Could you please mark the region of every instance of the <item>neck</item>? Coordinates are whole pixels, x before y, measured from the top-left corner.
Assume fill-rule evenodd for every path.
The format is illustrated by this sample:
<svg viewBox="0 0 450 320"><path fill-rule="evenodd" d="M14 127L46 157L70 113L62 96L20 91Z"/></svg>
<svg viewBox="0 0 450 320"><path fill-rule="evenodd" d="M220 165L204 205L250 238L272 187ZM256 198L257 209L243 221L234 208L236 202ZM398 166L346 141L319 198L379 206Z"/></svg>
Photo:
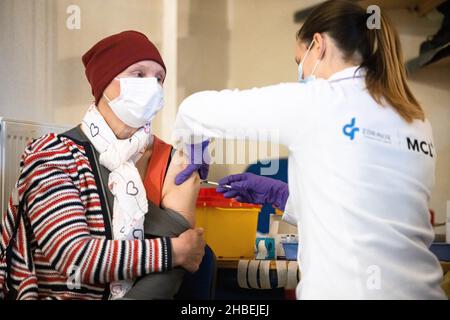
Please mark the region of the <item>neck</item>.
<svg viewBox="0 0 450 320"><path fill-rule="evenodd" d="M342 61L340 61L330 64L326 70L322 75L324 79L329 79L332 75L345 69L357 66L359 66L356 64L345 62L341 60Z"/></svg>
<svg viewBox="0 0 450 320"><path fill-rule="evenodd" d="M347 60L347 62L343 57L342 52L336 47L332 41L330 40L329 49L326 53L324 58L320 63L317 71L319 71L322 78L329 79L332 75L345 69L359 65L357 62L357 58Z"/></svg>

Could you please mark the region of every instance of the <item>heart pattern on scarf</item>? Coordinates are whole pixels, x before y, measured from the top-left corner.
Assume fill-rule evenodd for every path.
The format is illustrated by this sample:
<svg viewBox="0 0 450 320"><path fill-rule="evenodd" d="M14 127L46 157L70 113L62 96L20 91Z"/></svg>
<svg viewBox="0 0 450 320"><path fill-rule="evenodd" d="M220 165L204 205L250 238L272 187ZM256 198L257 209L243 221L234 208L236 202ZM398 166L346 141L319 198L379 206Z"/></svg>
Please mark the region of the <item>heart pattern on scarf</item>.
<svg viewBox="0 0 450 320"><path fill-rule="evenodd" d="M144 233L142 229L137 229L133 230L133 238L137 240L141 240L144 239Z"/></svg>
<svg viewBox="0 0 450 320"><path fill-rule="evenodd" d="M128 195L136 196L138 193L138 188L135 186L134 181L129 181L127 184L127 186L126 191Z"/></svg>
<svg viewBox="0 0 450 320"><path fill-rule="evenodd" d="M142 155L139 149L144 149L152 143L151 133L140 129L131 136L127 138L124 142L116 136L95 105L91 105L83 118L81 125L81 129L95 149L99 154L99 163L110 171L108 178L108 188L114 196L114 201L112 219L113 238L117 240L144 239L144 216L148 211L148 202L146 196L145 188L135 164ZM134 279L114 281L109 284L111 291L111 299L116 299L122 297L133 285Z"/></svg>
<svg viewBox="0 0 450 320"><path fill-rule="evenodd" d="M91 123L89 129L90 127L90 132L92 137L94 137L98 135L99 133L99 127L97 126L93 123Z"/></svg>

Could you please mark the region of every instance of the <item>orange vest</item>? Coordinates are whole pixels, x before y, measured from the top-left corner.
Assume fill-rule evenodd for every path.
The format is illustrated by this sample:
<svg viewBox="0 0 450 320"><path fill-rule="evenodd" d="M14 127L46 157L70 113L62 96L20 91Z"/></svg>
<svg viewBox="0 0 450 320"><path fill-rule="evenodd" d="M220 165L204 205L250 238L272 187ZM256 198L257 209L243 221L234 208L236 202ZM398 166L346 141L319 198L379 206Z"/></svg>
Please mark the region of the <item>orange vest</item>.
<svg viewBox="0 0 450 320"><path fill-rule="evenodd" d="M146 191L147 199L156 205L160 206L161 202L163 185L168 166L170 162L170 158L172 149L172 146L166 143L160 139L154 136L151 158L150 158L145 176L144 182L144 186Z"/></svg>

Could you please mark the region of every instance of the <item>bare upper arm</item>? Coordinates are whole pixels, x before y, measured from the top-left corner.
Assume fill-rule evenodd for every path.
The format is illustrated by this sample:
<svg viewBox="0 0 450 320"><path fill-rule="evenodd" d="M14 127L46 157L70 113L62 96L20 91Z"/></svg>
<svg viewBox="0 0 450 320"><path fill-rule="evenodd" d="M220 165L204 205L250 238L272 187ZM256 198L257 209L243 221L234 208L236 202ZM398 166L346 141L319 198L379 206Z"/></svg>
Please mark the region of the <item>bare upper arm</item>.
<svg viewBox="0 0 450 320"><path fill-rule="evenodd" d="M179 151L175 152L169 165L163 186L161 206L164 208L168 208L176 211L183 215L187 219L191 226L195 226L195 210L196 202L200 186L200 180L198 172L193 173L189 179L182 184L177 186L175 183L175 179L176 175L186 168L188 164L184 161L184 155Z"/></svg>

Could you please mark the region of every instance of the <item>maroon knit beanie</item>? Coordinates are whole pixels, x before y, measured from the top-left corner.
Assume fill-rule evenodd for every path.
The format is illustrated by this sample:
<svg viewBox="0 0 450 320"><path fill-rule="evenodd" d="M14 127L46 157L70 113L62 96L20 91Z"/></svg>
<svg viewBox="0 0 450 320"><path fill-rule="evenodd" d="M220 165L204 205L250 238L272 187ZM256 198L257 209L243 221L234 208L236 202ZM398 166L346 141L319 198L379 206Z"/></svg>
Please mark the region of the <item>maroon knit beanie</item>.
<svg viewBox="0 0 450 320"><path fill-rule="evenodd" d="M83 55L82 60L85 67L85 74L91 86L93 94L95 98L95 104L97 105L105 89L112 80L121 72L134 63L144 60L151 60L157 62L165 69L165 65L155 45L142 33L135 31L126 31L110 36L100 41L96 44L87 52Z"/></svg>

